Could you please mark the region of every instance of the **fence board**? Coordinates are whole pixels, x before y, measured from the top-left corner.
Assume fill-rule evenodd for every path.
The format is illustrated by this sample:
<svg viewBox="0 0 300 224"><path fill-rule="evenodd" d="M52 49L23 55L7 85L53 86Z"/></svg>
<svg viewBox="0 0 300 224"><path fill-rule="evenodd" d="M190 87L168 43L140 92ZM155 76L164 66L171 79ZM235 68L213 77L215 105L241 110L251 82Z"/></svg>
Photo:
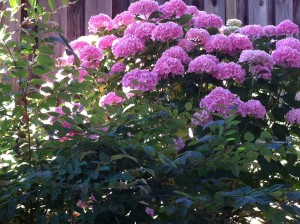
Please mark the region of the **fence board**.
<svg viewBox="0 0 300 224"><path fill-rule="evenodd" d="M237 18L242 21L243 25L248 24L249 20L248 9L248 0L237 0Z"/></svg>
<svg viewBox="0 0 300 224"><path fill-rule="evenodd" d="M248 8L249 22L250 24L254 24L267 25L268 23L268 4L269 0L249 0L248 3Z"/></svg>
<svg viewBox="0 0 300 224"><path fill-rule="evenodd" d="M213 13L219 15L225 22L225 1L223 0L204 0L204 9L206 12Z"/></svg>
<svg viewBox="0 0 300 224"><path fill-rule="evenodd" d="M300 1L298 0L293 0L293 19L296 24L298 24L299 28L300 26ZM300 34L297 35L298 39L300 39Z"/></svg>
<svg viewBox="0 0 300 224"><path fill-rule="evenodd" d="M237 1L235 0L226 0L226 20L233 18L237 18Z"/></svg>
<svg viewBox="0 0 300 224"><path fill-rule="evenodd" d="M112 0L112 17L114 17L121 12L126 11L128 8L129 4L129 0Z"/></svg>
<svg viewBox="0 0 300 224"><path fill-rule="evenodd" d="M275 23L278 24L282 21L286 19L294 20L293 19L293 1L289 0L276 0L275 3L275 14L276 16Z"/></svg>

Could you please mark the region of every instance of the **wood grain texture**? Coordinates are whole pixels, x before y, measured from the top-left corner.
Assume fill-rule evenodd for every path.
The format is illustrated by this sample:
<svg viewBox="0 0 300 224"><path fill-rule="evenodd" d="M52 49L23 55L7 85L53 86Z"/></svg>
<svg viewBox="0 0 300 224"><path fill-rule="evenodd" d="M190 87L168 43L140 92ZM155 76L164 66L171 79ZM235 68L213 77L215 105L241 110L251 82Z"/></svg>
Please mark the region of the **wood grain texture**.
<svg viewBox="0 0 300 224"><path fill-rule="evenodd" d="M235 0L226 0L226 20L233 18L237 18L237 1Z"/></svg>
<svg viewBox="0 0 300 224"><path fill-rule="evenodd" d="M250 24L254 24L267 25L268 23L268 2L271 0L248 0L248 7L249 11L248 12L249 18L249 22Z"/></svg>
<svg viewBox="0 0 300 224"><path fill-rule="evenodd" d="M248 0L237 0L237 18L242 21L242 22L244 25L248 24L249 20L248 9Z"/></svg>
<svg viewBox="0 0 300 224"><path fill-rule="evenodd" d="M291 0L275 0L275 13L276 17L275 19L275 23L278 24L282 21L286 19L294 20L293 19L293 1Z"/></svg>
<svg viewBox="0 0 300 224"><path fill-rule="evenodd" d="M203 11L204 9L204 0L193 0L192 3L192 5L196 6L198 9Z"/></svg>
<svg viewBox="0 0 300 224"><path fill-rule="evenodd" d="M83 0L78 0L76 3L67 8L67 32L66 34L67 38L69 41L74 40L81 36L85 35L85 29L86 25L85 24L85 1Z"/></svg>
<svg viewBox="0 0 300 224"><path fill-rule="evenodd" d="M130 4L129 5L129 0L111 0L112 2L112 17L114 17L118 14L122 12L127 10Z"/></svg>
<svg viewBox="0 0 300 224"><path fill-rule="evenodd" d="M227 19L225 17L225 1L223 0L204 0L204 11L209 12L207 13L212 13L216 14L222 18L223 20Z"/></svg>
<svg viewBox="0 0 300 224"><path fill-rule="evenodd" d="M112 17L113 5L113 1L111 0L94 0L92 1L83 1L84 3L84 24L85 28L84 30L85 34L89 34L88 27L88 22L91 17L92 16L97 15L101 13L103 13ZM116 6L117 5L113 6L116 7Z"/></svg>
<svg viewBox="0 0 300 224"><path fill-rule="evenodd" d="M293 20L300 28L300 1L298 0L293 0ZM297 37L299 40L300 38L300 34L294 36Z"/></svg>

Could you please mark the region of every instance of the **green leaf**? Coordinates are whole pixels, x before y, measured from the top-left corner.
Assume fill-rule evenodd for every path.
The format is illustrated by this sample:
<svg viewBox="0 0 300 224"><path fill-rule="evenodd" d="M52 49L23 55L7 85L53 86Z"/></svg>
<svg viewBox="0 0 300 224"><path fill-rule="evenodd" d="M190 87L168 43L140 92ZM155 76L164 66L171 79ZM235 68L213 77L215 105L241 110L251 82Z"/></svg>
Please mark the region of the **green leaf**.
<svg viewBox="0 0 300 224"><path fill-rule="evenodd" d="M193 17L193 15L189 14L184 14L186 15L182 15L179 19L178 23L181 25L183 25L189 22Z"/></svg>
<svg viewBox="0 0 300 224"><path fill-rule="evenodd" d="M62 0L62 4L63 6L67 5L69 0Z"/></svg>
<svg viewBox="0 0 300 224"><path fill-rule="evenodd" d="M160 17L162 13L158 11L154 11L149 17L149 19L158 18Z"/></svg>
<svg viewBox="0 0 300 224"><path fill-rule="evenodd" d="M35 7L36 5L36 0L28 0L28 1L31 6L31 7Z"/></svg>
<svg viewBox="0 0 300 224"><path fill-rule="evenodd" d="M189 102L185 104L185 107L186 111L190 111L192 108L192 104L193 103Z"/></svg>
<svg viewBox="0 0 300 224"><path fill-rule="evenodd" d="M249 142L255 141L254 140L255 138L253 134L249 132L246 132L244 135L244 139Z"/></svg>
<svg viewBox="0 0 300 224"><path fill-rule="evenodd" d="M111 156L111 160L114 161L120 160L124 158L126 156L122 154L117 154L119 155L115 155Z"/></svg>
<svg viewBox="0 0 300 224"><path fill-rule="evenodd" d="M55 1L53 0L48 0L48 4L49 4L51 10L54 11L55 7Z"/></svg>
<svg viewBox="0 0 300 224"><path fill-rule="evenodd" d="M40 54L37 58L36 60L37 60L38 65L45 66L53 66L55 63L53 59L54 58L52 58L49 56L44 54Z"/></svg>
<svg viewBox="0 0 300 224"><path fill-rule="evenodd" d="M30 79L30 84L35 85L41 85L45 83L46 82L40 79L32 79L31 81Z"/></svg>
<svg viewBox="0 0 300 224"><path fill-rule="evenodd" d="M20 6L21 4L20 0L9 0L9 2L12 8L16 8Z"/></svg>

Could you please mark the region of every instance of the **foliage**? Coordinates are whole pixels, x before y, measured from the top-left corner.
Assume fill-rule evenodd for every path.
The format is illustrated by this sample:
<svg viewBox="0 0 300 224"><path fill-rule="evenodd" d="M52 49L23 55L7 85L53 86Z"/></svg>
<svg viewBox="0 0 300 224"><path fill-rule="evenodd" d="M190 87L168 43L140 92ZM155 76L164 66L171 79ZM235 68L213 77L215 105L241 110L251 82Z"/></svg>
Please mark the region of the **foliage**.
<svg viewBox="0 0 300 224"><path fill-rule="evenodd" d="M101 14L90 20L89 29L97 31L94 35L84 37L69 43L64 37L61 29L50 22L51 14L35 1L29 1L30 5L26 8L28 17L12 34L4 24L1 31L0 135L1 168L0 175L0 223L202 223L249 223L252 218L260 218L262 222L281 223L295 223L300 221L299 198L299 122L292 123L286 119L285 114L300 104L295 97L299 87L299 68L277 64L254 74L252 69L259 65L264 66L264 62L238 61L242 52L225 51L225 46L211 52L222 63L235 62L245 71L245 81L239 82L233 78L219 80L214 73L195 71L205 69L206 63L189 71L191 63L183 61L207 54L212 47L200 42L192 42L194 47L186 53L188 58L182 59L178 52L170 58L170 49L180 43L179 38L168 37L166 41L161 36L167 23L180 27L185 35L197 24L203 22L196 13L175 11L168 16L168 7L174 0L159 8L141 15L120 14L106 26L99 23L111 19ZM221 102L222 95L217 97L216 110L211 110L200 102L217 88L221 87L235 94L237 105L230 101ZM279 49L274 43L286 37L278 34L271 36L266 35L251 39L251 47L269 53ZM132 37L129 28L147 21L163 29L154 36ZM222 32L228 35L236 30L235 26L219 27L204 27L201 34L210 36ZM2 17L12 18L21 6L19 1L10 0L11 8L0 13ZM168 61L182 64L183 72L170 70L166 75L162 73L173 66L157 66ZM54 48L56 44L65 44L67 54L55 61ZM262 105L245 114L241 108L253 99L258 100ZM116 40L101 49L100 43L109 35L115 35ZM139 69L139 74L129 82L129 91L124 80L135 69ZM262 106L267 115L260 117L255 116ZM53 12L56 7L55 2L48 0L50 8ZM210 18L218 25L220 21L214 14ZM261 78L269 68L270 78ZM117 63L123 63L117 71L112 67ZM20 36L20 40L14 41L12 35ZM137 4L128 9L136 12ZM16 89L12 83L13 79L18 85ZM136 43L129 47L130 40ZM137 3L147 4L145 0ZM138 79L143 76L147 81ZM140 35L137 28L135 35Z"/></svg>

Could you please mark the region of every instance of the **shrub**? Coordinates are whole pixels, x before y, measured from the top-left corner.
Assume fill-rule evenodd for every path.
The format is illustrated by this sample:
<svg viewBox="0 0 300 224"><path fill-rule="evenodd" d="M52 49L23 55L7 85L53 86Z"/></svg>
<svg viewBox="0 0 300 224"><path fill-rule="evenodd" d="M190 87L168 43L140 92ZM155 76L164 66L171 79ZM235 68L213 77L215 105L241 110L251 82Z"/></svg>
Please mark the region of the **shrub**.
<svg viewBox="0 0 300 224"><path fill-rule="evenodd" d="M39 223L248 223L253 217L274 223L299 222L299 175L298 144L300 132L299 125L299 67L298 58L300 42L289 35L299 33L298 27L290 21L284 21L275 27L252 25L241 27L240 21L230 20L225 27L220 17L201 11L178 0L172 0L161 6L150 0L142 0L131 4L128 10L112 19L102 13L92 17L88 25L93 35L79 38L69 43L58 28L47 25L49 14L32 1L28 10L31 27L22 28L20 43L10 40L4 29L1 53L3 77L19 79L19 92L13 93L11 84L1 83L0 113L4 116L0 119L1 131L0 149L2 154L12 155L13 160L3 159L1 173L0 222ZM56 40L66 45L66 54L56 62L57 72L50 83L32 77L54 71L53 49ZM11 1L12 13L18 11L17 1ZM60 38L45 36L51 32L57 32Z"/></svg>

